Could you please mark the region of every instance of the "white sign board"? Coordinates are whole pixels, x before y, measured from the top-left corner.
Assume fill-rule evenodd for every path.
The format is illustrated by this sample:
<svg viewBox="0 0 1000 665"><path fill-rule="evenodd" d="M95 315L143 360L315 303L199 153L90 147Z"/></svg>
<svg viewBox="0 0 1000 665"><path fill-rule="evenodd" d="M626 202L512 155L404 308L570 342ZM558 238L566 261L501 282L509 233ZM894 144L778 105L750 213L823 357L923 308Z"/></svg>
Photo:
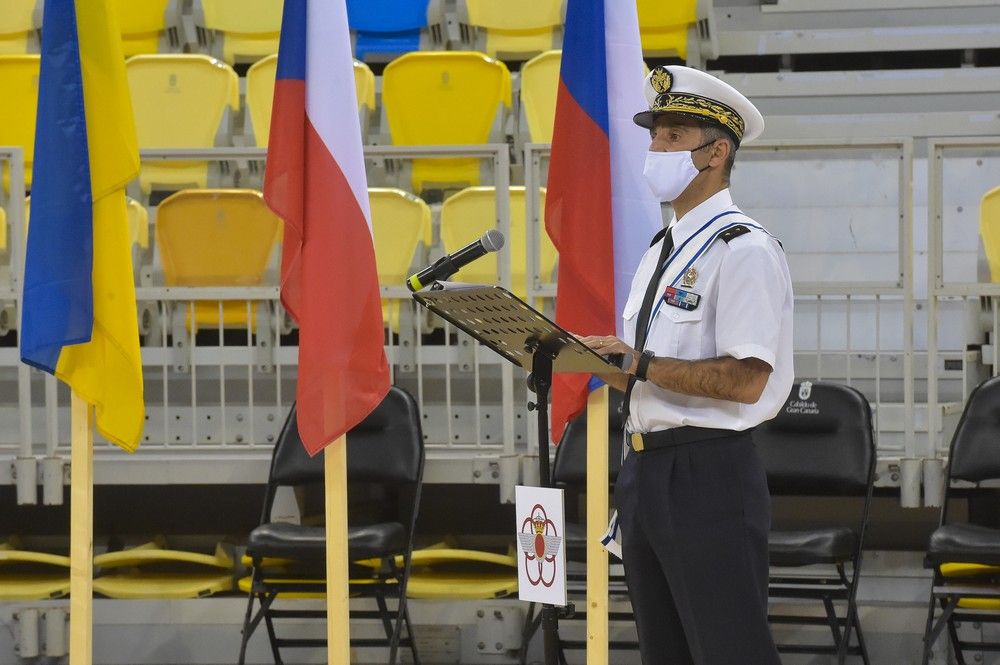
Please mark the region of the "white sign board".
<svg viewBox="0 0 1000 665"><path fill-rule="evenodd" d="M567 605L566 588L565 525L563 495L563 490L558 489L524 486L515 486L515 493L517 524L519 596L521 600L563 606Z"/></svg>

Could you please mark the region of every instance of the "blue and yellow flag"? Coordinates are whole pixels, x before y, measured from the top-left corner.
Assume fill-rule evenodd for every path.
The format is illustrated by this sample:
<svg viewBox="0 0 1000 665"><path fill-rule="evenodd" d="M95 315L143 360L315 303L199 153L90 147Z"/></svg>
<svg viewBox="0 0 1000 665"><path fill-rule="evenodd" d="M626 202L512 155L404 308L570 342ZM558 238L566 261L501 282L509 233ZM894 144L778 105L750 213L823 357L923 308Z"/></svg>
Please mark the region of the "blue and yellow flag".
<svg viewBox="0 0 1000 665"><path fill-rule="evenodd" d="M144 423L143 385L132 265L124 186L139 174L139 154L118 26L109 0L45 0L39 87L31 221L27 244L21 338L21 360L55 375L96 408L96 426L101 435L130 452L138 446Z"/></svg>

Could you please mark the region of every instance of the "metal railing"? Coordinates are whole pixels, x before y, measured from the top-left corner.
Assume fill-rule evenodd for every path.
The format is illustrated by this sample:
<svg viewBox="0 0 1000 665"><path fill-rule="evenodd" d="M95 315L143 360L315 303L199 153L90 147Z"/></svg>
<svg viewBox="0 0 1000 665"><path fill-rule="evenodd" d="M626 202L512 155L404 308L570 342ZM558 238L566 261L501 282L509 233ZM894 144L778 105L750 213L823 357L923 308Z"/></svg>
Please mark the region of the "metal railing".
<svg viewBox="0 0 1000 665"><path fill-rule="evenodd" d="M292 326L280 303L276 282L261 287L165 287L155 247L140 258L136 296L141 316L142 350L146 390L147 420L141 451L132 457L99 445L96 482L257 482L263 477L268 456L294 394L297 355ZM527 428L520 418L514 368L450 327L415 310L408 290L402 285L384 285L381 290L384 300L399 302L408 312L398 329L386 331L386 348L394 380L411 389L420 402L431 465L427 478L441 482L498 482L500 457L513 458ZM68 392L51 377L21 365L17 348L0 349L0 375L15 370L19 389L0 403L0 418L16 414L21 428L17 435L0 438L0 448L16 443L18 460L13 469L0 467L0 481L35 486L33 470L40 455L37 444L46 441L45 455L61 490L68 425ZM368 163L441 158L473 158L488 162L496 191L495 226L509 236L509 148L505 143L469 146L365 146ZM254 148L221 148L200 150L143 150L141 160L221 161L237 165L224 176L224 186L258 184L265 150ZM23 162L18 151L0 152L12 164L9 285L1 295L15 313L18 309L23 261ZM218 324L195 330L195 303L212 302L218 309ZM223 303L242 302L247 314L236 330L222 326ZM510 250L499 252L498 283L511 286ZM114 473L102 473L102 464L116 468ZM417 265L431 258L418 255Z"/></svg>
<svg viewBox="0 0 1000 665"><path fill-rule="evenodd" d="M976 269L979 240L977 232L970 235L974 246L956 248L956 237L945 239L945 229L951 224L960 228L960 216L968 208L978 212L979 199L986 191L967 191L969 169L983 174L979 187L997 187L1000 183L996 168L990 170L989 162L1000 165L1000 136L960 138L933 138L928 140L928 293L927 334L928 340L927 385L929 412L940 428L942 419L956 420L971 390L986 377L998 375L996 347L1000 326L1000 286ZM931 466L925 486L940 487L944 465L950 443L949 437L943 436L931 440L927 452ZM955 204L948 197L949 189L961 189L960 197L976 197L975 201L961 200L974 206ZM951 322L949 339L942 339L942 318ZM965 220L965 226L976 225L976 220ZM964 272L965 276L948 275L956 271ZM951 252L956 260L945 262ZM965 170L958 168L964 160ZM942 387L946 398L942 400Z"/></svg>
<svg viewBox="0 0 1000 665"><path fill-rule="evenodd" d="M859 388L873 401L879 445L879 484L920 490L920 460L941 458L947 445L941 430L979 377L974 359L993 353L992 343L973 350L941 347L938 331L942 302L990 298L994 340L998 330L1000 286L943 280L943 158L952 151L998 151L1000 138L931 140L929 166L927 407L916 402L924 367L914 341L912 145L909 139L841 141L784 141L750 144L741 148L735 196L748 213L780 235L784 223L806 224L836 213L835 200L820 210L772 191L777 208L760 204L758 191L739 192L740 183L772 179L776 169L812 175L816 191L853 193L850 178L862 178L877 195L869 208L845 209L850 233L859 232L859 239L841 254L818 259L809 248L786 247L794 270L797 313L796 374L800 379L842 381ZM293 396L297 352L276 286L189 288L163 287L154 251L143 256L137 298L145 315L142 355L146 373L148 424L140 455L98 454L99 462L113 460L113 469L139 468L144 481L256 482ZM522 405L527 395L513 368L445 324L417 311L403 285L384 285L381 296L404 309L398 330L387 331L386 346L394 380L415 392L423 412L431 481L507 483L518 479L536 445ZM44 486L61 484L68 419L63 389L52 379L20 365L16 348L0 349L0 375L17 380L0 403L0 417L12 426L0 429L0 447L15 451L16 476L37 480L40 461ZM539 194L550 146L529 143L524 150L529 298L553 298L555 287L539 278L541 219ZM368 165L424 158L469 157L489 161L498 192L509 188L509 146L498 144L481 146L366 146ZM23 164L19 150L0 149L0 159L11 163L9 268L0 288L0 299L16 313L23 267ZM199 340L189 325L194 301L246 302L245 342L223 341L229 331L216 328L217 342ZM238 185L250 162L263 162L265 151L254 148L145 151L142 159L231 161L238 165L233 180ZM816 265L839 262L870 267L863 281L805 274ZM510 234L510 199L500 194L496 201L496 227ZM511 253L504 250L498 262L499 282L511 286ZM940 401L939 383L943 378L962 385L952 401ZM97 482L125 482L138 476L103 470L98 465ZM872 239L881 248L875 253L850 254ZM166 476L148 466L169 459L172 463ZM0 464L0 483L10 483L15 472ZM428 261L442 250L438 248L414 262ZM794 187L809 187L806 175ZM841 236L832 236L827 244L838 245Z"/></svg>

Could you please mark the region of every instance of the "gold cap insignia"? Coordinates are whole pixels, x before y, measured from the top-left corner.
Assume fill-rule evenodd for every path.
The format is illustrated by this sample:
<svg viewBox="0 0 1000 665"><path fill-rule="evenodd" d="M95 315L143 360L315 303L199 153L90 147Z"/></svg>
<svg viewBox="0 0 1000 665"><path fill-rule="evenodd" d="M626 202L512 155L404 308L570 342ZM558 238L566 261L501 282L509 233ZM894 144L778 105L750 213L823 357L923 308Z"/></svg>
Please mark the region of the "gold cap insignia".
<svg viewBox="0 0 1000 665"><path fill-rule="evenodd" d="M694 116L716 122L732 132L738 142L742 140L745 129L745 122L734 109L720 102L689 93L663 93L658 95L650 111L663 113L668 112L675 112Z"/></svg>
<svg viewBox="0 0 1000 665"><path fill-rule="evenodd" d="M672 86L672 76L665 67L658 67L651 71L650 81L650 85L656 93L661 94L668 92Z"/></svg>
<svg viewBox="0 0 1000 665"><path fill-rule="evenodd" d="M698 276L698 271L694 267L690 267L685 273L682 279L682 286L689 288L694 286L697 280Z"/></svg>

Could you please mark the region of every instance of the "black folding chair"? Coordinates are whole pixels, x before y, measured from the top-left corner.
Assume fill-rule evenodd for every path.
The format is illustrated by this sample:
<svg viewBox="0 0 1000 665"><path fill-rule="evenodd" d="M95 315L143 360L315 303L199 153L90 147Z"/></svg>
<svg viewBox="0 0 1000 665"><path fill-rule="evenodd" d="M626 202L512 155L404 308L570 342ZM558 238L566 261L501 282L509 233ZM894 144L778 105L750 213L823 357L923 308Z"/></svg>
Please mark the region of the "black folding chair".
<svg viewBox="0 0 1000 665"><path fill-rule="evenodd" d="M958 665L965 665L964 650L1000 652L1000 642L961 641L956 624L964 621L991 624L1000 623L1000 536L1000 529L967 521L949 521L949 503L957 493L972 499L980 497L997 499L997 485L983 486L988 481L1000 479L1000 376L981 383L970 395L950 445L948 479L938 527L931 535L925 563L934 573L924 638L923 665L929 662L932 646L946 627ZM974 484L966 488L952 488L954 480ZM934 617L937 603L943 609L936 621Z"/></svg>
<svg viewBox="0 0 1000 665"><path fill-rule="evenodd" d="M351 639L352 647L390 647L389 663L395 663L399 645L411 648L414 663L419 663L406 602L406 589L410 572L413 534L419 505L424 461L423 439L418 408L411 395L395 386L379 406L347 435L347 472L351 501L347 538L351 570L350 593L374 597L378 612L351 612L354 618L378 618L386 636L378 639ZM275 608L275 603L284 593L288 596L320 596L325 593L325 528L270 521L276 491L279 486L322 486L325 472L321 454L310 459L299 438L294 405L274 448L260 526L249 535L247 553L254 565L238 663L243 664L249 639L261 622L265 624L275 664L282 664L281 648L317 648L326 646L326 638L278 638L275 628L275 619L326 619L325 610ZM380 514L362 521L355 514L355 492L375 497L369 502ZM396 610L390 610L386 598L396 598Z"/></svg>
<svg viewBox="0 0 1000 665"><path fill-rule="evenodd" d="M552 470L552 479L555 486L565 490L565 502L567 506L576 506L585 494L587 481L587 418L585 413L574 419L567 425L555 454ZM586 591L586 574L572 570L573 563L578 568L586 564L586 540L585 509L581 519L570 521L567 517L565 541L568 568L567 575L568 592L578 596ZM609 393L608 452L609 486L613 486L621 467L624 425L621 410L623 394L612 389ZM529 642L540 627L541 616L535 614L536 604L531 602L527 616L521 663L525 663ZM626 589L623 575L611 575L610 590L625 593ZM578 650L586 648L586 641L560 640L561 649ZM637 643L613 641L608 645L612 649L638 649ZM575 609L573 619L586 619L586 609ZM610 619L632 619L630 614L611 613Z"/></svg>
<svg viewBox="0 0 1000 665"><path fill-rule="evenodd" d="M793 653L835 654L841 664L848 655L860 655L866 665L870 662L857 612L856 595L861 566L863 541L869 515L876 458L870 404L860 392L847 386L827 383L794 385L790 397L776 417L758 427L752 434L765 468L771 496L812 497L856 497L860 505L858 510L836 526L816 520L806 528L791 530L772 530L769 537L769 557L772 568L769 584L769 598L774 599L814 599L822 602L826 613L822 617L793 614L769 615L772 625L780 624L829 626L833 644L778 644L779 651ZM835 601L846 602L845 616L838 616ZM836 572L824 573L820 566L833 566ZM856 644L851 644L852 632L856 637Z"/></svg>

